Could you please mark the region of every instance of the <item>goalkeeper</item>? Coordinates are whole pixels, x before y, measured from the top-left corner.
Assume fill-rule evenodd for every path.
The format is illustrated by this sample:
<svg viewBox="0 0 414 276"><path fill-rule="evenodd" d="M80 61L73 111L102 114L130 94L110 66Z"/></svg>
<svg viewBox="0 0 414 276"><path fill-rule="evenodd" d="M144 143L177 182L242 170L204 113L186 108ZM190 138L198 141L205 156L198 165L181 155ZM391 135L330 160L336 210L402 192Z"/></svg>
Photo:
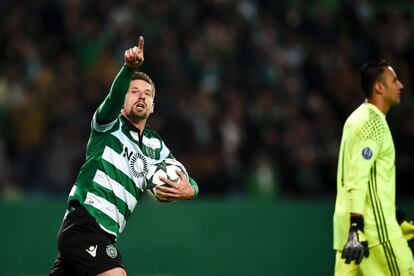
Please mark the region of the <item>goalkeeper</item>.
<svg viewBox="0 0 414 276"><path fill-rule="evenodd" d="M337 193L335 209L333 220L334 230L334 247L336 254L335 275L414 275L414 265L413 256L408 241L413 245L413 225L400 213L397 220L395 198L396 189L395 176L395 152L393 140L386 119L386 115L390 108L400 103L400 96L403 85L398 79L393 69L384 61L373 61L364 65L361 69L361 85L367 100L362 104L349 116L344 125L339 155L337 179Z"/></svg>

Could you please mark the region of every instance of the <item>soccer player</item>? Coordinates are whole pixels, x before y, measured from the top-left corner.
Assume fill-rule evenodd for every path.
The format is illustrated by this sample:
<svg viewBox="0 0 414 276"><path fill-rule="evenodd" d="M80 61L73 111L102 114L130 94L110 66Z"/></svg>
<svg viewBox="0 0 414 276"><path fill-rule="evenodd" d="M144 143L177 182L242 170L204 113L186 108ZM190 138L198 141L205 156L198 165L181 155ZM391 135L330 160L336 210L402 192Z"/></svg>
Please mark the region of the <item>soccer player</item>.
<svg viewBox="0 0 414 276"><path fill-rule="evenodd" d="M68 208L57 238L57 242L59 253L49 275L126 275L120 253L114 244L118 236L124 229L126 222L132 213L140 196L145 189L145 176L150 165L158 160L173 156L158 134L146 127L146 121L154 109L155 86L151 79L145 74L137 70L144 60L144 38L140 35L138 45L125 51L124 58L125 63L114 80L109 94L94 114L91 124L91 132L86 149L86 160L69 195L68 202ZM193 199L198 194L198 186L192 178L187 179L181 172L177 172L182 180L178 184L162 178L169 186L156 186L155 191L161 201L169 201Z"/></svg>
<svg viewBox="0 0 414 276"><path fill-rule="evenodd" d="M393 140L386 119L386 115L390 108L400 103L400 96L403 85L399 80L393 68L384 61L373 61L364 65L361 69L361 85L367 100L362 104L349 116L344 125L339 155L337 179L337 193L335 210L333 219L334 225L334 247L336 254L335 275L414 275L414 267L413 256L396 218L395 195L396 191L395 174L395 152Z"/></svg>

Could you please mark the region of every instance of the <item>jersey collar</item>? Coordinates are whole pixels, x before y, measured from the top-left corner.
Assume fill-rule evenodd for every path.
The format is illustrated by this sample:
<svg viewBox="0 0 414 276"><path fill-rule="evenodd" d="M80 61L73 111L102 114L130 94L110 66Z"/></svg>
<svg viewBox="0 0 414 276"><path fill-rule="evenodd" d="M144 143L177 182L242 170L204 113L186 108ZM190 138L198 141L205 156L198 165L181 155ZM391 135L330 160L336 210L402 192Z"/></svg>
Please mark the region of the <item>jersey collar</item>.
<svg viewBox="0 0 414 276"><path fill-rule="evenodd" d="M138 133L139 134L140 134L140 130L131 123L127 118L122 115L121 114L121 118L124 123L129 129L130 130Z"/></svg>
<svg viewBox="0 0 414 276"><path fill-rule="evenodd" d="M143 142L143 138L145 130L141 133L139 129L132 124L127 118L122 115L121 114L121 119L126 127L127 128L125 132L124 132L131 140L136 141L139 145L141 147Z"/></svg>

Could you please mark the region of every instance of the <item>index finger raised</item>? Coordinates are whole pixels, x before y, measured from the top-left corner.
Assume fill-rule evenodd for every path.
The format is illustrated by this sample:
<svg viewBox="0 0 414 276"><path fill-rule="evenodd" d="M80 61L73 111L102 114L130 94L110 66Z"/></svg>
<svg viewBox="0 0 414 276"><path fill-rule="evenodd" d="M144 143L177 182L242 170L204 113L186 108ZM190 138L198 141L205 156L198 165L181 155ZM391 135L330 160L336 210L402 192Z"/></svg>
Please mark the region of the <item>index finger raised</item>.
<svg viewBox="0 0 414 276"><path fill-rule="evenodd" d="M138 47L140 50L144 50L144 40L143 36L140 36L138 42Z"/></svg>

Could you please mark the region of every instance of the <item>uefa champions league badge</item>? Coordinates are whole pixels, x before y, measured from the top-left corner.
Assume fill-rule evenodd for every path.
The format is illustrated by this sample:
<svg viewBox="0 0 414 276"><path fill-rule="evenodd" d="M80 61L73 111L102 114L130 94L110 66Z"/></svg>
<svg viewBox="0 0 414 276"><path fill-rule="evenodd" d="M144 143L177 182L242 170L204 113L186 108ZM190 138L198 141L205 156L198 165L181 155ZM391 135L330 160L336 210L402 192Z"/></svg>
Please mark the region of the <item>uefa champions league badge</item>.
<svg viewBox="0 0 414 276"><path fill-rule="evenodd" d="M112 258L116 258L118 254L117 251L117 250L114 245L111 244L106 247L106 252L108 256Z"/></svg>
<svg viewBox="0 0 414 276"><path fill-rule="evenodd" d="M372 158L373 152L369 147L366 147L362 149L362 155L364 159L368 160Z"/></svg>

